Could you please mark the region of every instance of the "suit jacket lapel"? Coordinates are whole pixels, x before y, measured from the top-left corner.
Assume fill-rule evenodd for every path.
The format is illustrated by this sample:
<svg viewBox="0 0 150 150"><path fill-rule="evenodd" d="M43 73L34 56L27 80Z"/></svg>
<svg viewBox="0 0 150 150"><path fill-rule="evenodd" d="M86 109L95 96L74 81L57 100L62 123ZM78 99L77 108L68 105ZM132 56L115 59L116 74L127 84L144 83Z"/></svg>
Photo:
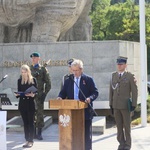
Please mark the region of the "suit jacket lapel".
<svg viewBox="0 0 150 150"><path fill-rule="evenodd" d="M83 87L84 89L83 82L85 82L84 75L82 73L80 81L80 87L82 91Z"/></svg>
<svg viewBox="0 0 150 150"><path fill-rule="evenodd" d="M74 99L74 77L71 81L71 86L69 87L71 92L70 96L71 94L73 96L72 99Z"/></svg>
<svg viewBox="0 0 150 150"><path fill-rule="evenodd" d="M83 87L84 89L83 85L84 87L83 83L84 79L84 75L82 73L79 86L83 93ZM85 100L85 99L80 90L79 91L79 99L81 100Z"/></svg>

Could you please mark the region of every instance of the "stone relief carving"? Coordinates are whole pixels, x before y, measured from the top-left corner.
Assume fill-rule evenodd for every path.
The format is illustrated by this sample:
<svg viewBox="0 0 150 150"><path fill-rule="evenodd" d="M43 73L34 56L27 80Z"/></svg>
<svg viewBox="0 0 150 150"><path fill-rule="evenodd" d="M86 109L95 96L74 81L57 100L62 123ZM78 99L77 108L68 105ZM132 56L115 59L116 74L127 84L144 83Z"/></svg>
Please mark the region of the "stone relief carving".
<svg viewBox="0 0 150 150"><path fill-rule="evenodd" d="M93 1L91 0L87 0L87 2L80 16L77 21L73 26L73 27L68 30L65 34L66 35L62 35L61 33L60 40L63 41L88 41L92 39L92 23L90 17L88 15L91 8L92 4Z"/></svg>
<svg viewBox="0 0 150 150"><path fill-rule="evenodd" d="M89 39L88 35L91 31L91 23L88 17L88 13L92 4L92 0L1 0L0 3L0 43L4 43L29 42L43 42L56 41L60 40L64 37L66 32L74 25L74 27L66 34L69 34L69 38L63 38L69 40L72 34L73 34L71 39L75 40L77 39L81 40L85 40ZM81 36L84 31L85 38ZM81 32L82 29L82 33Z"/></svg>

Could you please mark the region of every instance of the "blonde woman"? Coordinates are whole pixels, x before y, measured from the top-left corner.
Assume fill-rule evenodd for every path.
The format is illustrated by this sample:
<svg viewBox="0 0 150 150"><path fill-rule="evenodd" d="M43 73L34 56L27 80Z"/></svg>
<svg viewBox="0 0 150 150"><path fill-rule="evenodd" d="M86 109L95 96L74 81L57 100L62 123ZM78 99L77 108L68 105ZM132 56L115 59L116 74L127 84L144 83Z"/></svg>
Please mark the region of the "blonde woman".
<svg viewBox="0 0 150 150"><path fill-rule="evenodd" d="M16 98L17 96L19 99L19 110L23 120L24 126L24 131L26 142L23 146L25 148L29 148L33 146L34 127L34 122L35 106L34 101L35 93L31 93L33 92L25 94L23 93L16 94ZM37 89L37 84L36 80L31 74L31 73L30 69L28 65L22 65L21 68L21 76L18 80L18 91L24 92L29 88L32 86L35 86Z"/></svg>

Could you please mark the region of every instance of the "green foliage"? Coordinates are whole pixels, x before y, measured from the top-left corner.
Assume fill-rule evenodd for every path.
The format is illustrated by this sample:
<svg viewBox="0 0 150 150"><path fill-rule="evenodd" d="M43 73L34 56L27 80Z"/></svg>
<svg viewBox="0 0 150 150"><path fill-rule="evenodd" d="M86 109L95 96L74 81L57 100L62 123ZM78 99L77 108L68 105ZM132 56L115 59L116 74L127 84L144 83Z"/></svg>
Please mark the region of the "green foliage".
<svg viewBox="0 0 150 150"><path fill-rule="evenodd" d="M90 13L90 15L92 22L93 26L93 30L92 39L95 40L121 40L134 41L139 42L140 35L139 32L139 5L136 5L135 1L131 0L126 0L126 2L122 3L116 3L113 5L111 5L110 0L94 0L92 10ZM148 52L147 57L148 55L148 73L150 73L150 3L147 3L146 6L146 41Z"/></svg>
<svg viewBox="0 0 150 150"><path fill-rule="evenodd" d="M138 6L133 4L130 0L129 0L125 3L118 3L114 5L109 5L111 4L105 1L98 2L94 10L90 15L92 20L93 26L93 40L119 40L117 39L124 40L130 40L134 41L136 38L136 41L139 41L139 17L139 13Z"/></svg>
<svg viewBox="0 0 150 150"><path fill-rule="evenodd" d="M141 122L141 118L138 118L134 120L130 123L133 125L139 125Z"/></svg>
<svg viewBox="0 0 150 150"><path fill-rule="evenodd" d="M141 123L141 104L139 104L135 110L134 115L132 118L132 125L137 125ZM147 122L150 123L150 95L148 96L147 105Z"/></svg>

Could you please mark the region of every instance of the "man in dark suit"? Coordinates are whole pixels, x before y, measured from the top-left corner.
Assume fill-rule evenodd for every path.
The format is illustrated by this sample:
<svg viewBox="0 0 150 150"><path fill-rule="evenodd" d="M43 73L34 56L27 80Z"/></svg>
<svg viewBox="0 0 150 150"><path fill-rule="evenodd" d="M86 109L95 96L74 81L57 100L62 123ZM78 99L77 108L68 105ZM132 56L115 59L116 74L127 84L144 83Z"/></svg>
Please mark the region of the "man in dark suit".
<svg viewBox="0 0 150 150"><path fill-rule="evenodd" d="M71 65L71 67L73 75L72 75L66 79L63 87L59 94L57 99L66 99L64 98L72 99L81 100L86 102L89 103L88 108L85 108L85 150L92 150L92 124L93 112L90 106L93 106L93 102L98 96L98 89L97 89L93 80L90 76L83 74L83 62L80 60L74 60Z"/></svg>

